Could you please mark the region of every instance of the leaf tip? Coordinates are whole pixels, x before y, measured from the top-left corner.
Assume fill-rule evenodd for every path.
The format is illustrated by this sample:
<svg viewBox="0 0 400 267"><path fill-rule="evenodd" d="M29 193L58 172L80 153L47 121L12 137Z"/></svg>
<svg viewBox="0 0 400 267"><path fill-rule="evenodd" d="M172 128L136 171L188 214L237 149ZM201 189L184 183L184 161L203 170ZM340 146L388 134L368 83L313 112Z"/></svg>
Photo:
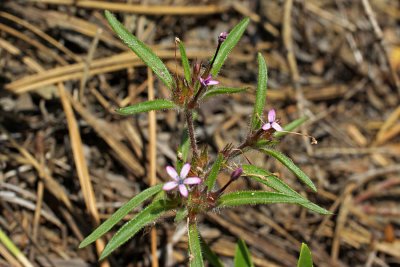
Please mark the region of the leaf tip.
<svg viewBox="0 0 400 267"><path fill-rule="evenodd" d="M106 245L105 249L104 249L99 257L99 261L101 261L105 259L105 258L109 256L109 254L113 251L108 251L107 247Z"/></svg>
<svg viewBox="0 0 400 267"><path fill-rule="evenodd" d="M104 13L105 16L108 17L113 16L113 15L109 10L105 10Z"/></svg>
<svg viewBox="0 0 400 267"><path fill-rule="evenodd" d="M86 241L85 243L86 239L85 239L79 244L78 248L81 249L87 246L88 244Z"/></svg>

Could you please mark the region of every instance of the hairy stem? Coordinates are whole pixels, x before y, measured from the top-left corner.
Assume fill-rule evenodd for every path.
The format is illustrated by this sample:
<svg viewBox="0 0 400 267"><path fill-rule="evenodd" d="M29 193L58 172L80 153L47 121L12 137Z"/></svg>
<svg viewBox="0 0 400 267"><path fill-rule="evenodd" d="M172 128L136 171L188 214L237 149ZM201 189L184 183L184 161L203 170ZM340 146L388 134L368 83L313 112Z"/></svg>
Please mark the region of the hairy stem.
<svg viewBox="0 0 400 267"><path fill-rule="evenodd" d="M193 119L192 112L191 110L186 110L185 112L185 116L187 124L191 147L193 152L193 157L196 158L198 157L198 148L196 142Z"/></svg>

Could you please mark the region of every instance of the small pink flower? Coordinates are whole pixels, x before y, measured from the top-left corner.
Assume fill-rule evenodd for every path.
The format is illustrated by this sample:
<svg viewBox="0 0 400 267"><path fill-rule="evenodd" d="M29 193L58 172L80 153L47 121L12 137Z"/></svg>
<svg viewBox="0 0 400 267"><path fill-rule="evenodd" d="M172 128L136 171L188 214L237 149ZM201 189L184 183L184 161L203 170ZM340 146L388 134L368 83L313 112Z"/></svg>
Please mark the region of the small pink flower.
<svg viewBox="0 0 400 267"><path fill-rule="evenodd" d="M283 131L283 128L277 123L276 118L276 114L274 109L271 109L268 113L268 122L262 126L262 129L265 130L265 131L270 129L271 128L275 129L277 131Z"/></svg>
<svg viewBox="0 0 400 267"><path fill-rule="evenodd" d="M207 75L209 76L205 79L204 79L201 77L199 77L200 83L204 86L210 86L219 84L219 82L215 80L212 80L212 76L211 75Z"/></svg>
<svg viewBox="0 0 400 267"><path fill-rule="evenodd" d="M169 176L174 180L169 182L165 183L162 189L165 191L169 191L174 189L178 187L180 194L184 197L188 197L188 190L186 185L192 185L201 183L203 181L198 177L187 177L191 167L189 163L186 163L182 168L179 176L176 170L176 169L170 166L166 166L166 170L169 175Z"/></svg>

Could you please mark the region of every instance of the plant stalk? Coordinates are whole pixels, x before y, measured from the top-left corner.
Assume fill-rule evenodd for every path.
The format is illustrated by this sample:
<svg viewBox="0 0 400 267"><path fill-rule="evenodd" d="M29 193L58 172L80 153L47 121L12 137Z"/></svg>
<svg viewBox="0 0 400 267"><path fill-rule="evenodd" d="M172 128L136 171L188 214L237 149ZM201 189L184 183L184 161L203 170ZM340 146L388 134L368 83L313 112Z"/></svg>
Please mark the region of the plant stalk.
<svg viewBox="0 0 400 267"><path fill-rule="evenodd" d="M198 146L197 148L195 133L194 128L193 115L191 110L185 110L185 116L187 124L191 147L192 147L193 155L194 158L198 158L199 153L198 152Z"/></svg>

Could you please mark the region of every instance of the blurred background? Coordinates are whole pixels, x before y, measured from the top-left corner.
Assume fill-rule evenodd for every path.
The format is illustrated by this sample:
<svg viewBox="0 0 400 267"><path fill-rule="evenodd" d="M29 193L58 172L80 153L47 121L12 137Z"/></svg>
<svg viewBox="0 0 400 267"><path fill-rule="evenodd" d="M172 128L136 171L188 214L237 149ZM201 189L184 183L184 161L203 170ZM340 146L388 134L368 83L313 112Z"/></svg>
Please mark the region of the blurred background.
<svg viewBox="0 0 400 267"><path fill-rule="evenodd" d="M297 206L280 204L223 210L200 217L200 230L212 249L231 267L237 239L243 239L248 245L256 266L295 266L301 242L306 242L312 251L316 266L400 266L400 137L400 26L400 2L395 0L194 1L186 0L165 1L149 0L108 1L104 0L2 0L0 4L0 223L2 232L14 243L23 256L15 256L0 242L0 266L158 266L184 266L188 265L186 225L174 225L173 214L146 228L102 263L97 262L98 253L115 230L93 246L78 250L80 241L124 203L151 184L150 173L156 173L157 183L166 181L165 165L174 164L182 130L183 116L175 110L159 111L154 119L145 114L125 117L114 114L114 108L144 101L154 92L156 98L169 98L169 90L150 74L146 67L112 32L103 15L104 8L112 11L138 38L151 46L173 72L182 75L180 59L176 58L175 37L179 37L185 44L190 61L206 63L213 54L220 31L228 31L244 17L252 19L239 44L230 55L218 78L222 86L249 87L246 93L215 98L202 104L197 123L199 146L208 144L211 158L228 143L238 144L246 136L257 84L257 52L261 52L267 61L269 74L266 109L275 108L282 125L306 115L310 119L297 131L314 136L318 141L317 146L297 135L287 135L276 148L292 158L316 183L319 193L310 192L276 161L261 154L249 154L252 163L276 173L303 195L334 213L331 217L311 213ZM236 182L229 190L260 187L244 178ZM229 177L229 173L218 178L222 185ZM157 246L157 256L151 252L151 245ZM149 130L152 121L157 131ZM125 218L131 218L141 207Z"/></svg>

